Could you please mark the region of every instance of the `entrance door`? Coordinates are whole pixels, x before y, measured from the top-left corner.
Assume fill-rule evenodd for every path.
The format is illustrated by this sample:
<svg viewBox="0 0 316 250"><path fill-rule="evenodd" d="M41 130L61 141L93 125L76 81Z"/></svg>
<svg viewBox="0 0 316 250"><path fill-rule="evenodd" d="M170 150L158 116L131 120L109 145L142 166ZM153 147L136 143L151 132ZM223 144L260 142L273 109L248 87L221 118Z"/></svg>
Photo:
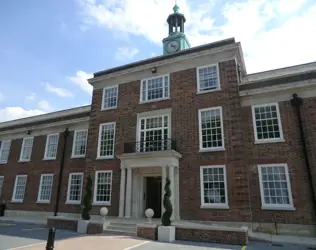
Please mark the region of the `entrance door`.
<svg viewBox="0 0 316 250"><path fill-rule="evenodd" d="M161 216L161 202L162 198L161 193L162 185L162 181L161 177L147 177L146 179L147 183L146 188L146 209L149 208L153 209L154 211L154 218L160 218Z"/></svg>

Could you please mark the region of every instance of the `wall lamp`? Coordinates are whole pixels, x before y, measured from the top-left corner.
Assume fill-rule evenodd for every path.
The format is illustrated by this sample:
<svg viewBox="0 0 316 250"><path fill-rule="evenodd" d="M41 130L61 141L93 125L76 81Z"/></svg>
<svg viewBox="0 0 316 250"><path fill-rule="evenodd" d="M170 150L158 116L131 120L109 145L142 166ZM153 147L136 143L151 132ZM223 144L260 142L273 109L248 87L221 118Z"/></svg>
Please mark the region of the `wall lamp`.
<svg viewBox="0 0 316 250"><path fill-rule="evenodd" d="M30 135L32 131L31 130L27 130L26 133L28 135Z"/></svg>
<svg viewBox="0 0 316 250"><path fill-rule="evenodd" d="M157 69L158 68L155 67L151 68L151 72L154 73L158 72L157 71Z"/></svg>

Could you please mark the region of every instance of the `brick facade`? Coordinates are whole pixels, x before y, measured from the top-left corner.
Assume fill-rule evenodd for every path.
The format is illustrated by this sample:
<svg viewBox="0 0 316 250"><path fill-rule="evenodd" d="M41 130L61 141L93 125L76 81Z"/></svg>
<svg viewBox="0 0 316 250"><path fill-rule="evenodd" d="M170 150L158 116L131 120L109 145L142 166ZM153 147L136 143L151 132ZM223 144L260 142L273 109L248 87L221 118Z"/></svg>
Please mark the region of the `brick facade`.
<svg viewBox="0 0 316 250"><path fill-rule="evenodd" d="M122 155L124 147L124 143L136 141L137 122L137 114L162 109L171 109L172 138L176 139L177 149L182 155L179 166L180 212L180 219L201 221L252 222L283 223L313 225L315 220L311 189L301 144L299 127L295 111L291 105L290 100L278 102L280 111L282 126L285 142L255 144L251 105L242 105L240 93L240 81L238 75L236 60L229 59L219 62L220 82L221 90L197 95L197 82L196 67L170 73L170 99L140 104L140 80L120 84L118 90L118 105L116 109L101 111L102 95L102 88L94 89L92 99L89 126L86 158L71 159L73 137L74 133L70 132L68 136L62 181L59 211L67 213L81 213L80 205L71 205L65 204L67 192L69 173L80 172L91 174L94 182L96 170L112 170L111 204L108 208L110 216L118 216L119 208L120 184L120 162L119 158L98 160L97 153L99 130L99 125L108 122L116 122L115 141L115 156ZM5 176L1 200L11 200L16 174L28 174L24 203L8 203L8 209L13 210L38 211L53 212L56 200L58 180L61 161L62 147L64 140L63 133L60 133L57 160L43 160L46 139L45 135L35 136L31 162L18 163L23 139L14 139L11 146L8 164L0 164L0 176ZM286 163L289 169L289 174L295 211L262 210L257 164ZM200 166L225 165L227 176L228 203L229 209L201 209ZM221 106L223 111L224 143L225 151L211 152L199 152L199 132L198 109ZM315 123L316 119L316 97L305 98L302 108L302 115L313 179L316 180L316 141ZM54 174L54 180L50 204L36 204L40 179L43 173ZM92 214L99 214L100 206L93 205Z"/></svg>

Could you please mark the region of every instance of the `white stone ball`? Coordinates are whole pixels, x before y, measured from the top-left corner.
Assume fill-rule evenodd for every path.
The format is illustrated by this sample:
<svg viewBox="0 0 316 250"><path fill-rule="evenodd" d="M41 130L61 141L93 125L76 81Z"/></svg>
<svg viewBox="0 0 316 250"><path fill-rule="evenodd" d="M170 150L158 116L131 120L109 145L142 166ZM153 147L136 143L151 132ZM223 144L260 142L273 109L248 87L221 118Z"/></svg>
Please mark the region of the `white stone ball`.
<svg viewBox="0 0 316 250"><path fill-rule="evenodd" d="M154 216L154 212L153 209L149 208L145 211L146 218L147 217L148 218L152 218Z"/></svg>
<svg viewBox="0 0 316 250"><path fill-rule="evenodd" d="M100 215L102 216L106 216L108 213L108 209L106 207L102 207L100 210Z"/></svg>

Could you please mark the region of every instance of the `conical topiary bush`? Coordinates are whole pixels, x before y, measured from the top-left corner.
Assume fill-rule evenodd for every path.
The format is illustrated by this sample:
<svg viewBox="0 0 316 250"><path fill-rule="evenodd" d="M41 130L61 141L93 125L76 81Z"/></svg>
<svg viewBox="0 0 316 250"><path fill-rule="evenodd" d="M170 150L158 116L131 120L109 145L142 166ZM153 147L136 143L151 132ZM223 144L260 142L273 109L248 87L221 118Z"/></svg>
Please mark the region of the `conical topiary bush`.
<svg viewBox="0 0 316 250"><path fill-rule="evenodd" d="M162 222L163 226L170 226L171 224L171 220L170 220L173 210L172 205L170 199L171 195L170 184L170 180L167 176L166 181L166 183L164 188L165 194L164 193L163 205L165 209L165 211L163 214L162 218Z"/></svg>
<svg viewBox="0 0 316 250"><path fill-rule="evenodd" d="M92 179L90 175L87 177L87 181L85 189L84 204L84 205L81 216L83 220L90 220L90 212L92 208Z"/></svg>

